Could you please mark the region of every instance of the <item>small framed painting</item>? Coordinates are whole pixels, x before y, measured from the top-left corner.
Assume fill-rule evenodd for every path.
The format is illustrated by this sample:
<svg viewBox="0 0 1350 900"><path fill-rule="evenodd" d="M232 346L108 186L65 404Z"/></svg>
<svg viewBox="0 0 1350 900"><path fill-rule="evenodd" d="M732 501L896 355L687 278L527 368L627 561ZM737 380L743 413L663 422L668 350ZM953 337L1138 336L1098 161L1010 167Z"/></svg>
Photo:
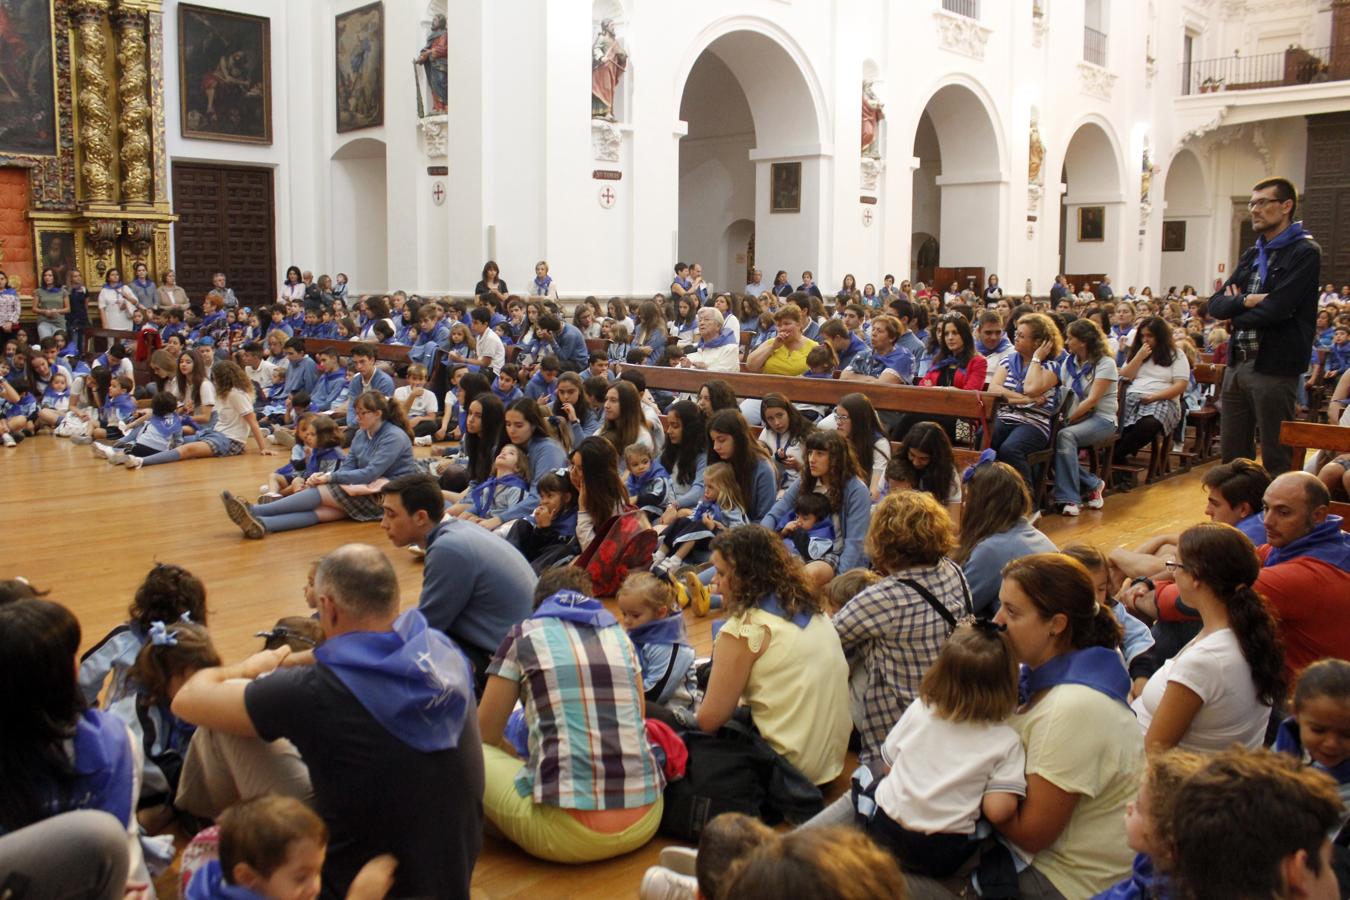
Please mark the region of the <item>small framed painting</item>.
<svg viewBox="0 0 1350 900"><path fill-rule="evenodd" d="M1104 241L1105 222L1105 206L1084 206L1078 208L1078 228L1077 241L1082 242L1099 242Z"/></svg>
<svg viewBox="0 0 1350 900"><path fill-rule="evenodd" d="M338 133L383 125L384 99L383 70L384 28L382 2L376 2L338 15L335 20L336 78L336 113Z"/></svg>
<svg viewBox="0 0 1350 900"><path fill-rule="evenodd" d="M1182 220L1163 222L1162 239L1162 251L1167 252L1177 252L1184 251L1186 247L1186 221Z"/></svg>
<svg viewBox="0 0 1350 900"><path fill-rule="evenodd" d="M57 286L68 286L70 273L78 268L78 255L76 234L73 230L55 229L43 225L36 228L38 255L38 275L40 279L42 270L49 267L53 269Z"/></svg>
<svg viewBox="0 0 1350 900"><path fill-rule="evenodd" d="M786 162L771 164L772 192L770 213L786 212L797 213L801 211L801 194L802 162Z"/></svg>

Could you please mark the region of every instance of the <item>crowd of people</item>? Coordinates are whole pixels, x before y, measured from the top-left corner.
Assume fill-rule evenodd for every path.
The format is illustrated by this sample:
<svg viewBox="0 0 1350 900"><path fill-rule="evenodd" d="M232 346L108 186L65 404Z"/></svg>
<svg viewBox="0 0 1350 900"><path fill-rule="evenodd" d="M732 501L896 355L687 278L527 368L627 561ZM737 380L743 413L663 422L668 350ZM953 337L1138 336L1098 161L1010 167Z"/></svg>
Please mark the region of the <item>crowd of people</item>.
<svg viewBox="0 0 1350 900"><path fill-rule="evenodd" d="M304 599L313 614L277 621L257 655L225 665L211 644L205 586L185 567L157 563L137 590L126 621L78 660L79 622L25 581L0 583L0 660L15 737L1 748L0 875L60 871L102 897L144 882L174 855L154 834L169 822L197 835L183 857L188 896L466 896L486 829L542 860L584 864L631 852L661 833L699 844L697 853L669 849L642 882L643 897L953 896L974 870L987 897L1334 897L1350 859L1338 836L1350 812L1350 539L1329 507L1342 479L1288 468L1259 408L1223 420L1224 460L1203 473L1207 502L1193 526L1129 547L1057 546L1035 526L1033 455L1054 445L1055 504L1066 516L1101 507L1108 487L1081 465L1079 452L1114 434L1122 460L1160 436L1180 440L1198 353L1254 365L1253 386L1225 385L1222 403L1246 390L1259 406L1299 380L1282 369L1287 327L1309 331L1317 306L1282 317L1290 260L1305 251L1272 226L1211 299L1115 298L1107 281L1089 296L1006 299L993 276L981 294L885 280L879 293L847 276L830 303L807 271L799 287L752 272L744 293L711 293L697 265L679 264L669 292L637 304L584 300L566 317L544 262L526 296L512 294L490 262L471 302L388 295L353 299L293 267L275 304L250 312L225 295L223 275L197 314L108 277L109 306L143 318L132 342L86 360L62 328L6 353L6 436L53 431L128 469L246 452L291 454L253 499L222 492L225 514L250 540L340 519L379 522L389 543L424 558L418 607L399 613L399 583L385 550L349 543L314 561ZM863 384L822 409L777 393L744 401L716 372L750 372L987 390L1001 397L988 451L959 468L953 447L980 426L955 417L878 413ZM649 389L641 365L690 366L711 373L695 397ZM685 620L718 611L711 659L696 659ZM1254 192L1253 213L1278 205L1287 231L1294 206L1277 184ZM304 341L332 325L352 343L311 353ZM1343 317L1335 297L1321 297L1334 344ZM850 788L828 805L851 751L857 754ZM130 377L138 353L151 377ZM408 362L379 348L402 343Z"/></svg>

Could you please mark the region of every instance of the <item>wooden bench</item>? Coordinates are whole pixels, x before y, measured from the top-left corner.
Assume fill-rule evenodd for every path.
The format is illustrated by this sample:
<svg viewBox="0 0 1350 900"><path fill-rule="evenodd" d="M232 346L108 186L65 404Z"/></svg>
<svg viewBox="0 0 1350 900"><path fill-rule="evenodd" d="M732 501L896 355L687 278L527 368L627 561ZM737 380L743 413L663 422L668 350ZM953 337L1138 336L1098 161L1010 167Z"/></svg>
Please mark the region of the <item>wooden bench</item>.
<svg viewBox="0 0 1350 900"><path fill-rule="evenodd" d="M375 348L377 360L405 365L411 364L408 345L392 345L337 339L307 337L303 339L306 353L312 356L323 350L332 350L341 358L349 358L353 349L364 344L371 343Z"/></svg>
<svg viewBox="0 0 1350 900"><path fill-rule="evenodd" d="M1350 453L1350 427L1294 421L1285 421L1281 423L1280 442L1293 450L1292 468L1299 471L1304 466L1308 449L1325 450L1338 454ZM1350 532L1350 503L1333 501L1330 505L1330 513L1342 517L1342 530Z"/></svg>
<svg viewBox="0 0 1350 900"><path fill-rule="evenodd" d="M152 381L148 360L136 361L134 351L137 335L134 331L97 328L85 328L82 334L82 352L92 365L93 358L105 351L115 342L122 342L130 345L131 353L130 357L133 367L133 380L136 386L140 387Z"/></svg>
<svg viewBox="0 0 1350 900"><path fill-rule="evenodd" d="M950 416L976 421L980 426L982 447L988 447L992 434L992 420L999 400L996 395L983 391L970 391L954 388L908 386L836 379L822 379L749 373L715 372L690 368L670 368L646 366L630 366L632 370L641 373L649 388L694 394L709 380L724 380L737 397L759 399L770 393L778 393L795 402L834 405L846 394L864 393L878 411Z"/></svg>

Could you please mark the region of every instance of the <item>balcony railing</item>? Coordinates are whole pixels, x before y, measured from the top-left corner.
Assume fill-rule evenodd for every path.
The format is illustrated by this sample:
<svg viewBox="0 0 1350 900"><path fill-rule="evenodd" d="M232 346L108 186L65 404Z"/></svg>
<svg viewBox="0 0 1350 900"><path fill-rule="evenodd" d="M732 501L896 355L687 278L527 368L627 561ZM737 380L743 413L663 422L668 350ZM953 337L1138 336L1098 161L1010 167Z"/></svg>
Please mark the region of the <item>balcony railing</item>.
<svg viewBox="0 0 1350 900"><path fill-rule="evenodd" d="M947 11L958 15L979 20L979 0L942 0L942 8Z"/></svg>
<svg viewBox="0 0 1350 900"><path fill-rule="evenodd" d="M1306 49L1298 47L1291 47L1284 51L1248 56L1236 55L1181 64L1180 83L1182 95L1224 91L1247 90L1338 80L1350 79L1350 65L1327 65L1332 58L1331 48Z"/></svg>
<svg viewBox="0 0 1350 900"><path fill-rule="evenodd" d="M1084 27L1084 42L1083 57L1084 61L1104 68L1106 64L1107 40L1107 34L1089 27Z"/></svg>

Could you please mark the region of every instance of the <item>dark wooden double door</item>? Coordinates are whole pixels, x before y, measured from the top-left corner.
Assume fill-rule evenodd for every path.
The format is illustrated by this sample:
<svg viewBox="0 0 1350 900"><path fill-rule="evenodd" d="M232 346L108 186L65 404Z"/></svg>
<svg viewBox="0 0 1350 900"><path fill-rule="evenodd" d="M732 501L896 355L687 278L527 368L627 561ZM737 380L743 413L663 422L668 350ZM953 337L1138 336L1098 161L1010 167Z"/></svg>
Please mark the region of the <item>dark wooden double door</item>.
<svg viewBox="0 0 1350 900"><path fill-rule="evenodd" d="M178 284L183 287L196 307L210 288L214 272L224 272L241 305L256 307L275 298L277 273L275 245L273 175L271 169L174 162L172 170L174 211L180 216L175 228L175 268Z"/></svg>

